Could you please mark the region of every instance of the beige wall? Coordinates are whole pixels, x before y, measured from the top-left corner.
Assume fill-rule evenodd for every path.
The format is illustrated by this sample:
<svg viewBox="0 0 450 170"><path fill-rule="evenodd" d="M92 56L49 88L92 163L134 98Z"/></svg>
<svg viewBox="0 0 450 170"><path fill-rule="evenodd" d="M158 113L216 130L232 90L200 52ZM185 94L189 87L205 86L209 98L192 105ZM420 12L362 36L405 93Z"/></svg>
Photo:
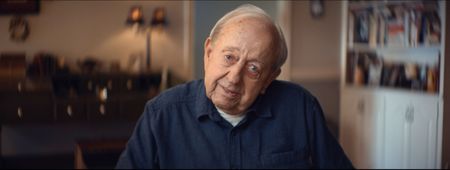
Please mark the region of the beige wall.
<svg viewBox="0 0 450 170"><path fill-rule="evenodd" d="M333 133L337 134L339 123L339 82L340 60L341 12L342 1L324 1L325 13L321 18L313 19L310 14L309 5L309 1L292 1L291 45L290 54L291 80L302 85L313 93L319 100L323 108L328 123Z"/></svg>
<svg viewBox="0 0 450 170"><path fill-rule="evenodd" d="M0 52L9 51L25 51L27 54L27 60L31 62L33 55L40 51L44 51L51 52L59 56L64 57L67 62L73 64L78 59L82 59L89 55L97 57L106 63L104 69L107 69L111 61L119 61L125 68L128 57L132 54L139 54L144 57L146 52L145 33L139 33L124 24L131 5L143 5L145 21L148 23L152 14L152 10L156 7L161 6L166 7L169 24L164 31L152 34L152 68L157 69L161 68L164 64L168 64L179 74L186 77L190 77L190 69L187 64L180 65L180 62L189 62L188 53L184 52L187 47L185 39L186 35L185 29L190 25L185 25L185 20L190 19L184 13L190 9L185 6L186 3L181 1L41 1L41 12L37 15L25 16L29 21L31 32L28 40L23 43L17 43L9 40L8 26L12 15L0 16L0 48Z"/></svg>
<svg viewBox="0 0 450 170"><path fill-rule="evenodd" d="M292 34L291 43L292 41L291 58L292 75L293 79L310 80L339 79L340 47L341 23L341 11L342 1L324 1L325 11L324 16L317 19L313 19L310 14L309 5L309 1L293 1L292 20Z"/></svg>

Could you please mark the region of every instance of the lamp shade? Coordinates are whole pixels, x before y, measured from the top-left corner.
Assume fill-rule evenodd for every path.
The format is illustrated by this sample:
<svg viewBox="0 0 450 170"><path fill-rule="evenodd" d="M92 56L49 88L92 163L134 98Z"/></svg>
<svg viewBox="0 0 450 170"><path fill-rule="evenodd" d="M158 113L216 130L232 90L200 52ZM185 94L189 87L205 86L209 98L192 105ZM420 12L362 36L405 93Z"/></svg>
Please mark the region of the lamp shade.
<svg viewBox="0 0 450 170"><path fill-rule="evenodd" d="M166 13L165 8L161 7L156 8L153 12L153 15L150 23L151 23L152 26L155 26L160 25L165 26L167 23L166 17Z"/></svg>
<svg viewBox="0 0 450 170"><path fill-rule="evenodd" d="M132 7L131 7L129 12L128 17L126 21L126 23L131 25L132 24L138 23L139 24L143 24L143 11L141 6L134 6Z"/></svg>

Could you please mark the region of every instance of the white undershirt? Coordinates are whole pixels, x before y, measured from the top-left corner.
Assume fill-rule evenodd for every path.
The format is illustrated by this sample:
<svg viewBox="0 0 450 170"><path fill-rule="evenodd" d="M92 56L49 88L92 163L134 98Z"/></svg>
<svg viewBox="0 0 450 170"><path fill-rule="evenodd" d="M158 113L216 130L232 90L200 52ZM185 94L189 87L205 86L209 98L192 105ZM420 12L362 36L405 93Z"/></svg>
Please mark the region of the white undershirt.
<svg viewBox="0 0 450 170"><path fill-rule="evenodd" d="M240 121L242 121L243 117L244 119L246 115L244 114L240 114L234 115L228 114L216 107L216 108L222 117L231 124L232 124L233 127L237 125Z"/></svg>

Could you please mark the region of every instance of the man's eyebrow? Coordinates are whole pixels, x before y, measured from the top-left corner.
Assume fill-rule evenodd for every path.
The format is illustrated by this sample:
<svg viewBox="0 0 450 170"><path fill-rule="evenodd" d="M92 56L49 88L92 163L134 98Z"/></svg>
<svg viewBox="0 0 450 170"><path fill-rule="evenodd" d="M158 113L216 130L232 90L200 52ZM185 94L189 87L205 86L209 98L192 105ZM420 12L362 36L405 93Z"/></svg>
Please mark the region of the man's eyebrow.
<svg viewBox="0 0 450 170"><path fill-rule="evenodd" d="M222 51L222 52L227 51L240 51L240 48L231 46L229 46L225 47Z"/></svg>
<svg viewBox="0 0 450 170"><path fill-rule="evenodd" d="M253 59L248 62L258 63L257 64L261 66L259 67L264 66L265 66L265 63L256 59Z"/></svg>

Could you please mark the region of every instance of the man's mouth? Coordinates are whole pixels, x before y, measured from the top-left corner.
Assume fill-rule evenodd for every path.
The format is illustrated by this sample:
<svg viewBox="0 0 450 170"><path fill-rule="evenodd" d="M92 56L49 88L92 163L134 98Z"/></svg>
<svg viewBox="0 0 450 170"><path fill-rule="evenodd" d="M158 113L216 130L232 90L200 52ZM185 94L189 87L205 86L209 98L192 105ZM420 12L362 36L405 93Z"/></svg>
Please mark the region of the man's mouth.
<svg viewBox="0 0 450 170"><path fill-rule="evenodd" d="M221 85L220 85L224 90L226 94L226 96L232 98L236 98L240 96L240 92L229 89Z"/></svg>

